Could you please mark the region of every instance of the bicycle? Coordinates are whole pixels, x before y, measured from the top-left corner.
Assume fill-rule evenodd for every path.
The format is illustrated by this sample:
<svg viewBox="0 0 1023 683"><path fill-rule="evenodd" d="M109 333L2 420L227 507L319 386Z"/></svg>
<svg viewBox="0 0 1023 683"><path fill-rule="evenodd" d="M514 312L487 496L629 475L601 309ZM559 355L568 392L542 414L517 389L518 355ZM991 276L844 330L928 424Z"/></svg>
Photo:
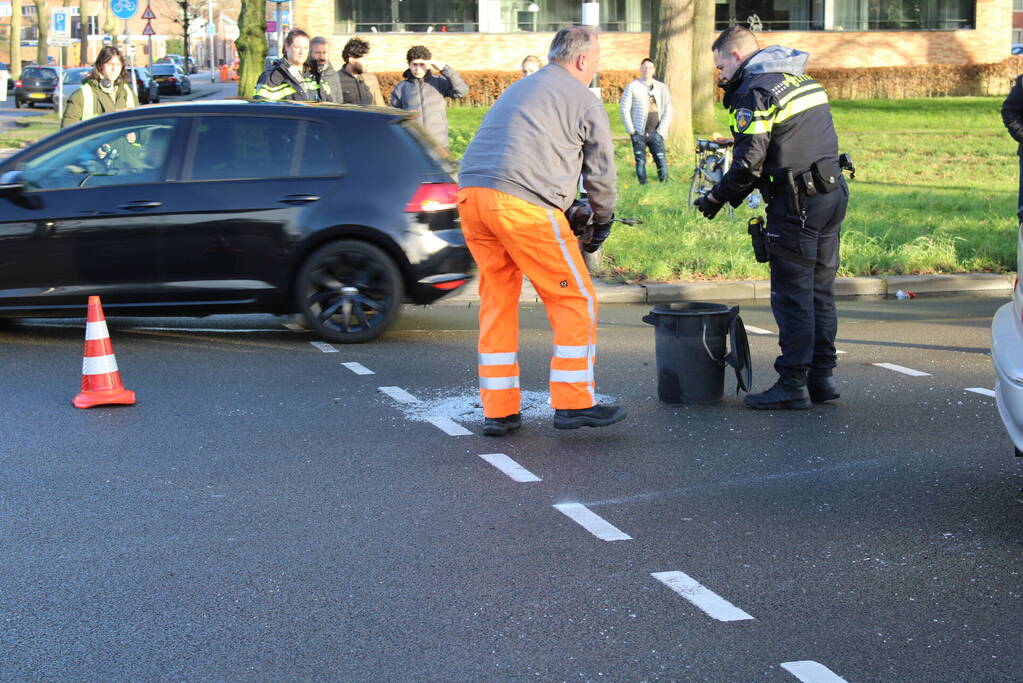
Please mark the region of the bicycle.
<svg viewBox="0 0 1023 683"><path fill-rule="evenodd" d="M695 208L693 202L709 193L714 186L719 182L730 167L732 162L732 147L735 141L730 138L717 138L713 140L705 139L696 139L696 162L691 181L689 200L689 208ZM763 204L763 199L758 190L754 190L746 199L747 205L754 210L758 208ZM734 219L734 208L728 203L726 207L729 220Z"/></svg>

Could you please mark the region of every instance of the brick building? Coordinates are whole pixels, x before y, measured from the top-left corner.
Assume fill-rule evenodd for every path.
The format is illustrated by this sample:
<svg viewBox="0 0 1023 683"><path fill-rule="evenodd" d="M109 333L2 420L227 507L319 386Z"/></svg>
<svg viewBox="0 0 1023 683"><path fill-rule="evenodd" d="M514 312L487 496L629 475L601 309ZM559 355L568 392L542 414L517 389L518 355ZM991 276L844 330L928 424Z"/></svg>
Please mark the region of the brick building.
<svg viewBox="0 0 1023 683"><path fill-rule="evenodd" d="M780 43L810 52L815 67L861 67L948 63L987 63L1000 61L1009 55L1013 34L1013 4L1023 0L717 0L717 23L721 29L733 22L754 25L764 44ZM368 39L372 46L373 69L384 72L404 69L404 52L414 44L426 44L439 58L461 69L515 70L525 54L545 54L553 32L559 27L581 21L581 2L572 0L293 0L294 24L313 34L333 37L333 59L339 62L341 46L354 34ZM603 0L600 5L603 68L632 70L649 50L650 0Z"/></svg>

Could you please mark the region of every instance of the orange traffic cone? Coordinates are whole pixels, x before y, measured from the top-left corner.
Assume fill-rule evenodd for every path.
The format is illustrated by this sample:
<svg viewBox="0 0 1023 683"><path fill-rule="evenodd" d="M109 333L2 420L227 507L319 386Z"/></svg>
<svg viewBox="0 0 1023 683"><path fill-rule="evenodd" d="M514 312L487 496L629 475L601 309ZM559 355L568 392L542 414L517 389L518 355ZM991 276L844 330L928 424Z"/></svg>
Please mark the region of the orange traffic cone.
<svg viewBox="0 0 1023 683"><path fill-rule="evenodd" d="M134 404L136 401L134 392L125 389L117 366L99 296L89 296L83 363L81 392L72 400L74 407L82 409L107 404Z"/></svg>

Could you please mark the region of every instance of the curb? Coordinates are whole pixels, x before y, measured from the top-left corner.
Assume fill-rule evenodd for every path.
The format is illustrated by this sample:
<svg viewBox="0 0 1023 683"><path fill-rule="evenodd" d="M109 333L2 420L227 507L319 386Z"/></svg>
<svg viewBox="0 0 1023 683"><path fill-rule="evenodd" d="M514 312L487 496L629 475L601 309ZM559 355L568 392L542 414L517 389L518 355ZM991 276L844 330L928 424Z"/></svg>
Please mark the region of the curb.
<svg viewBox="0 0 1023 683"><path fill-rule="evenodd" d="M846 298L864 296L884 297L893 296L900 290L917 294L992 293L1012 293L1016 274L998 274L978 273L970 274L893 276L860 276L835 279L835 297ZM620 303L645 304L687 301L770 301L770 284L769 280L744 281L657 283L642 285L609 284L595 279L594 284L599 303ZM474 280L460 292L436 303L440 304L458 304L478 302L478 279ZM521 301L527 303L541 302L540 297L528 281L524 278Z"/></svg>

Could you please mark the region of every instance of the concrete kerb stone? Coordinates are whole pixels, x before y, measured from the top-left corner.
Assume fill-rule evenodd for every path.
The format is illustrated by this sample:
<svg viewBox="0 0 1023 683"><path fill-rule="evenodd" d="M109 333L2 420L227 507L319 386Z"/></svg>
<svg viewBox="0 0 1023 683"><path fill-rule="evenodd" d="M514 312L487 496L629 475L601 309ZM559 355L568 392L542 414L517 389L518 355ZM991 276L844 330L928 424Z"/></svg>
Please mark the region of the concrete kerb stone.
<svg viewBox="0 0 1023 683"><path fill-rule="evenodd" d="M685 301L713 301L770 300L770 284L768 280L745 281L661 283L637 285L611 284L593 280L600 303L663 303ZM981 274L891 276L867 276L839 278L835 282L836 297L893 296L899 289L916 293L1012 292L1015 274ZM464 291L437 303L454 303L479 302L475 279ZM521 301L525 303L541 302L539 297L526 279L524 283Z"/></svg>

